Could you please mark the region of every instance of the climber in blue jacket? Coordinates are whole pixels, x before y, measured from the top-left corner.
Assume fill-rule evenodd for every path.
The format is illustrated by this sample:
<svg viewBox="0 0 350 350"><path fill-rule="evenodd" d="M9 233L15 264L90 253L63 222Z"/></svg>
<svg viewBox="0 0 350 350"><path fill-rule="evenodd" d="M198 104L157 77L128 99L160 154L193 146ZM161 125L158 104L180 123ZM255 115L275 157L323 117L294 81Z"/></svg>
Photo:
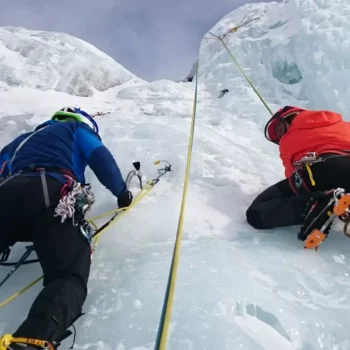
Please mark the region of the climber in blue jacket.
<svg viewBox="0 0 350 350"><path fill-rule="evenodd" d="M87 284L90 270L91 254L89 242L83 234L80 226L73 224L71 220L62 221L57 215L56 209L60 201L72 184L85 183L84 172L87 165L92 169L101 183L117 197L119 207L128 207L134 198L127 188L117 164L109 150L104 146L98 134L98 124L88 113L73 107L66 107L56 112L51 119L40 125L32 132L22 134L0 151L0 220L1 224L0 243L0 254L19 241L32 242L44 273L44 288L33 303L27 318L13 334L9 345L5 345L4 349L14 350L56 349L68 329L80 315L87 293ZM28 344L15 340L19 338L29 339Z"/></svg>

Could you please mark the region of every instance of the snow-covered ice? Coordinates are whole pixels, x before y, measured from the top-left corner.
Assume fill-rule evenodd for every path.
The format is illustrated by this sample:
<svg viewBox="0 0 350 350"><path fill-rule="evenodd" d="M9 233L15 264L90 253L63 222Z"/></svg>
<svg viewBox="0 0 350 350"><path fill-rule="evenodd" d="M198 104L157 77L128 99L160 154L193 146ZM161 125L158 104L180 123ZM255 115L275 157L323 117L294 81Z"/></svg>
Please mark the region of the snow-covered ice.
<svg viewBox="0 0 350 350"><path fill-rule="evenodd" d="M199 94L194 149L182 247L168 346L172 350L257 349L350 350L350 336L348 330L350 280L350 242L336 227L317 253L303 250L296 237L296 227L258 232L245 223L245 210L258 193L284 176L276 146L264 140L263 128L270 115L232 62L222 45L207 34L202 42L199 57ZM33 84L37 73L20 75L25 71L18 59L12 72L20 84L13 84L0 73L0 127L2 145L21 132L29 130L62 106L77 105L90 112L111 111L108 115L98 117L103 141L112 151L124 174L131 170L133 161L140 160L148 180L158 173L152 161L166 158L173 166L174 171L166 175L148 196L115 225L103 234L93 260L88 296L84 309L86 315L77 322L76 349L103 350L138 350L153 349L167 280L180 208L194 90L194 83L163 81L148 83L139 79L114 62L109 67L115 76L124 76L122 84L111 84L109 90L94 88L92 98L85 97L78 93L87 81L71 81L65 90L56 89L56 82L37 90ZM285 2L247 5L227 15L209 31L219 35L251 15L260 18L227 37L227 44L273 110L287 104L294 104L311 108L329 108L342 113L348 120L349 70L347 55L350 48L349 33L350 2L344 0L291 0ZM11 332L22 320L41 286L37 285L0 310L0 332ZM3 300L41 274L39 266L23 266L0 291ZM92 215L116 208L116 201L88 170L88 181L92 182L97 200ZM23 29L11 29L18 53L38 40L27 31L23 40ZM58 34L41 33L39 38L57 38L46 42L51 52L57 52L60 42L78 43ZM89 51L88 71L93 69L95 60L110 59L86 43ZM0 72L8 68L8 52L0 47ZM79 60L80 52L67 48L71 61ZM23 245L18 245L12 258L18 257L23 251ZM230 92L220 99L216 98L224 87ZM97 80L103 82L103 73L94 72ZM67 350L72 339L67 339L61 347ZM1 277L9 270L1 267ZM0 44L8 45L1 35Z"/></svg>

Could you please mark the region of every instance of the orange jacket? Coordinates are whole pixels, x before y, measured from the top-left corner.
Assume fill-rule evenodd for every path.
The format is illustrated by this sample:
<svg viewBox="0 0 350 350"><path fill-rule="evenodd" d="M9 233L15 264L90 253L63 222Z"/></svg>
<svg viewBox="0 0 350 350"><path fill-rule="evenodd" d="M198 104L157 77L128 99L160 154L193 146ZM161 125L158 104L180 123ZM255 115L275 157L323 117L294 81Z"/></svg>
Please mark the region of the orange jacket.
<svg viewBox="0 0 350 350"><path fill-rule="evenodd" d="M285 174L288 178L295 169L293 162L301 160L308 152L316 152L317 154L330 153L343 154L343 151L350 150L350 122L343 121L341 115L337 113L329 111L316 111L306 110L296 116L286 134L282 136L279 146L281 159L285 168Z"/></svg>

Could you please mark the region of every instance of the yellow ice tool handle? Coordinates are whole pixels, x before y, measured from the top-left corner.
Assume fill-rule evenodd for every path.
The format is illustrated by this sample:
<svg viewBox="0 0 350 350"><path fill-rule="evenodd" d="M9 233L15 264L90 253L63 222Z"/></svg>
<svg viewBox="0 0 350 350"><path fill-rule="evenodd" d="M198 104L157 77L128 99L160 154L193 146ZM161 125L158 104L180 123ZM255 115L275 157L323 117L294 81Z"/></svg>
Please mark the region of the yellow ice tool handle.
<svg viewBox="0 0 350 350"><path fill-rule="evenodd" d="M308 173L310 180L312 186L315 186L316 185L310 165L307 163L306 162L305 167Z"/></svg>

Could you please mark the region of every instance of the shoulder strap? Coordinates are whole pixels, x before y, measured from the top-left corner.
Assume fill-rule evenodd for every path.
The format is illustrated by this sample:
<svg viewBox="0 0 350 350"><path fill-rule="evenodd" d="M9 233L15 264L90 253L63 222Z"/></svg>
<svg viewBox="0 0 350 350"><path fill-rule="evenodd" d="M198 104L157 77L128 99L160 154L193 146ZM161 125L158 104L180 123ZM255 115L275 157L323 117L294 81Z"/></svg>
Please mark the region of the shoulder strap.
<svg viewBox="0 0 350 350"><path fill-rule="evenodd" d="M17 147L14 152L12 157L9 161L9 162L12 166L12 164L17 154L27 141L35 135L46 128L48 126L46 126L42 128L37 130L32 133L27 137L23 140L22 141Z"/></svg>

